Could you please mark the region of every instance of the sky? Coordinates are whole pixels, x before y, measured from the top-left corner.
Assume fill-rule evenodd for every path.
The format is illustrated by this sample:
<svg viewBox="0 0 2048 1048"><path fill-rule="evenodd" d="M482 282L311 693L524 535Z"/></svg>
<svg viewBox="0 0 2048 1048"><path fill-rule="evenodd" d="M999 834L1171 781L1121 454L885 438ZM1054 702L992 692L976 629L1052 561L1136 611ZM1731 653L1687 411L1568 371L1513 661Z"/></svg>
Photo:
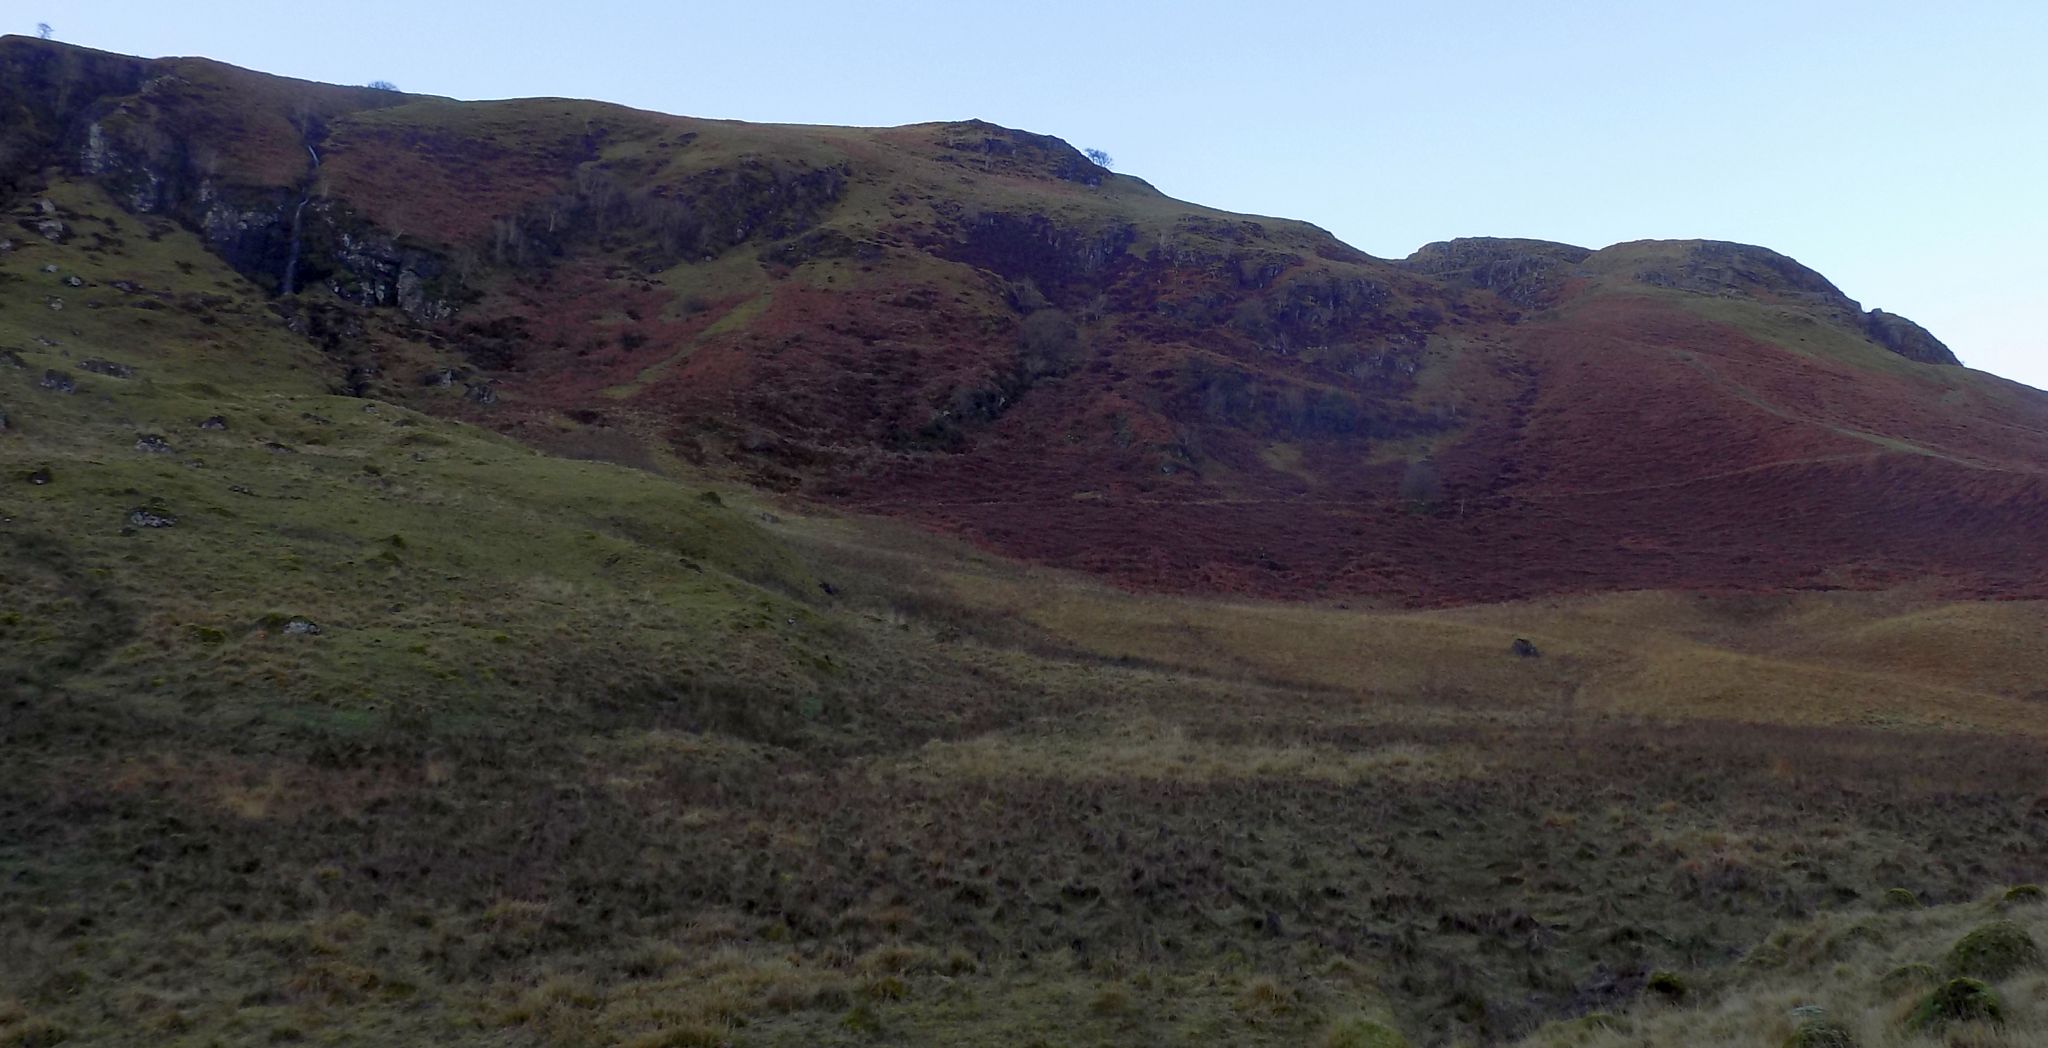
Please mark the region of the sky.
<svg viewBox="0 0 2048 1048"><path fill-rule="evenodd" d="M578 3L357 0L334 8L291 7L268 0L0 0L0 31L30 32L46 21L60 40L134 55L200 55L280 74L333 82L392 81L405 90L467 98L590 97L686 116L875 126L976 117L1093 146L1171 195L1217 208L1309 220L1373 255L1401 258L1428 241L1475 235L1535 237L1596 247L1643 238L1712 238L1771 246L1822 272L1853 298L1921 321L1970 365L2048 389L2048 3L2041 0L1609 2L1156 2L795 2L775 0Z"/></svg>

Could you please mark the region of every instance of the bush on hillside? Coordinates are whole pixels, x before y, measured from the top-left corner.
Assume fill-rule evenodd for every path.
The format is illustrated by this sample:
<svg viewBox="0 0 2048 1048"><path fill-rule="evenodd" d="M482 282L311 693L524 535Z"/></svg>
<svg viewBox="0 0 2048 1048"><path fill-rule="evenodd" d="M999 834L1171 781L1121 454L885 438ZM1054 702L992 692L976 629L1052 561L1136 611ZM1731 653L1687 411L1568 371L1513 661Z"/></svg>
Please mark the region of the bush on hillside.
<svg viewBox="0 0 2048 1048"><path fill-rule="evenodd" d="M1976 928L1957 941L1948 956L1948 967L1954 975L2000 980L2020 970L2042 966L2042 953L2032 937L2024 928L2011 921L1995 921Z"/></svg>
<svg viewBox="0 0 2048 1048"><path fill-rule="evenodd" d="M2002 901L2006 906L2036 905L2048 899L2048 892L2038 885L2030 884L2022 884L2008 889L2004 894Z"/></svg>
<svg viewBox="0 0 2048 1048"><path fill-rule="evenodd" d="M1934 1030L1954 1022L1979 1021L2002 1024L2004 1018L2003 1004L1990 986L1980 980L1956 977L1932 992L1917 1005L1909 1017L1909 1025L1919 1030Z"/></svg>
<svg viewBox="0 0 2048 1048"><path fill-rule="evenodd" d="M1828 1019L1815 1017L1804 1020L1784 1043L1784 1048L1857 1048L1857 1042L1849 1029L1838 1023Z"/></svg>

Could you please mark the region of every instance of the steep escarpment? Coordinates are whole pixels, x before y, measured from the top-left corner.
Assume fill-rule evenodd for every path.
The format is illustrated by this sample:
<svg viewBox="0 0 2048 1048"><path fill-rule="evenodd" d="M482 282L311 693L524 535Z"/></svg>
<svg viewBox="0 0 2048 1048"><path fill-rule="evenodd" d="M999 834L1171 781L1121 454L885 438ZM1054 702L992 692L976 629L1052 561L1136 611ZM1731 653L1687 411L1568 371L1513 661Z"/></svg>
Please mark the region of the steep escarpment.
<svg viewBox="0 0 2048 1048"><path fill-rule="evenodd" d="M1470 239L1433 244L1400 261L1371 258L1306 223L1205 210L1097 166L1061 140L974 121L876 129L746 125L554 99L473 103L282 80L193 59L135 60L13 38L0 43L0 78L10 89L4 177L26 238L75 235L47 188L90 184L139 216L196 230L215 253L275 295L277 319L324 350L333 390L392 399L481 422L545 448L642 464L672 459L780 491L907 518L1008 552L1150 588L1449 602L1587 589L1861 587L1924 579L1962 593L2041 593L2044 570L2009 551L2043 536L2048 398L1960 366L1940 340L1898 315L1864 309L1821 275L1770 249L1711 241L1637 242L1597 250L1526 240Z"/></svg>

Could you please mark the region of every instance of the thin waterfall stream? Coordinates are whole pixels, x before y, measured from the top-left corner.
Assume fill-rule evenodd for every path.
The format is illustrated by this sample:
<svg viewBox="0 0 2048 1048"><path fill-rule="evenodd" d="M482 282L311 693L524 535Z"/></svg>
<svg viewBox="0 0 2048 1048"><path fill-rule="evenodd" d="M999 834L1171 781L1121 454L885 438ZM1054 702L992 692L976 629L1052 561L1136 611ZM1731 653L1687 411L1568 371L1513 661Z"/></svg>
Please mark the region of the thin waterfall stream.
<svg viewBox="0 0 2048 1048"><path fill-rule="evenodd" d="M300 253L303 211L310 201L318 178L320 159L314 147L308 143L306 148L311 161L301 198L293 212L288 253L280 294L286 296L293 294L295 289L296 270Z"/></svg>

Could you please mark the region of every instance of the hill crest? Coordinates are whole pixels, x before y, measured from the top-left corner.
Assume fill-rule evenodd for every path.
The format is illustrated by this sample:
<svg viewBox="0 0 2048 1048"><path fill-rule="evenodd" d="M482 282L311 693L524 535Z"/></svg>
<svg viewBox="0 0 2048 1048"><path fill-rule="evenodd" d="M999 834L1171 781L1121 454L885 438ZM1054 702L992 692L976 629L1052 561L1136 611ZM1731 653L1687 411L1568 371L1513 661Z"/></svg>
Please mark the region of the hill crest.
<svg viewBox="0 0 2048 1048"><path fill-rule="evenodd" d="M1595 250L1531 241L1472 239L1431 244L1403 260L1374 259L1304 222L1224 213L1167 198L1141 180L1100 169L1062 140L973 121L865 129L702 121L557 98L472 103L283 80L196 59L138 60L11 37L0 43L5 185L19 208L53 181L91 183L134 213L184 225L274 299L281 321L325 349L333 386L479 421L543 447L642 463L670 460L840 505L903 516L1011 553L1144 587L1298 597L1355 594L1434 604L1607 588L1859 588L1930 579L1960 595L2042 593L2043 571L2010 555L2044 528L2048 397L1962 367L1935 336L1899 316L1863 309L1818 273L1765 248L1711 241L1632 242Z"/></svg>

